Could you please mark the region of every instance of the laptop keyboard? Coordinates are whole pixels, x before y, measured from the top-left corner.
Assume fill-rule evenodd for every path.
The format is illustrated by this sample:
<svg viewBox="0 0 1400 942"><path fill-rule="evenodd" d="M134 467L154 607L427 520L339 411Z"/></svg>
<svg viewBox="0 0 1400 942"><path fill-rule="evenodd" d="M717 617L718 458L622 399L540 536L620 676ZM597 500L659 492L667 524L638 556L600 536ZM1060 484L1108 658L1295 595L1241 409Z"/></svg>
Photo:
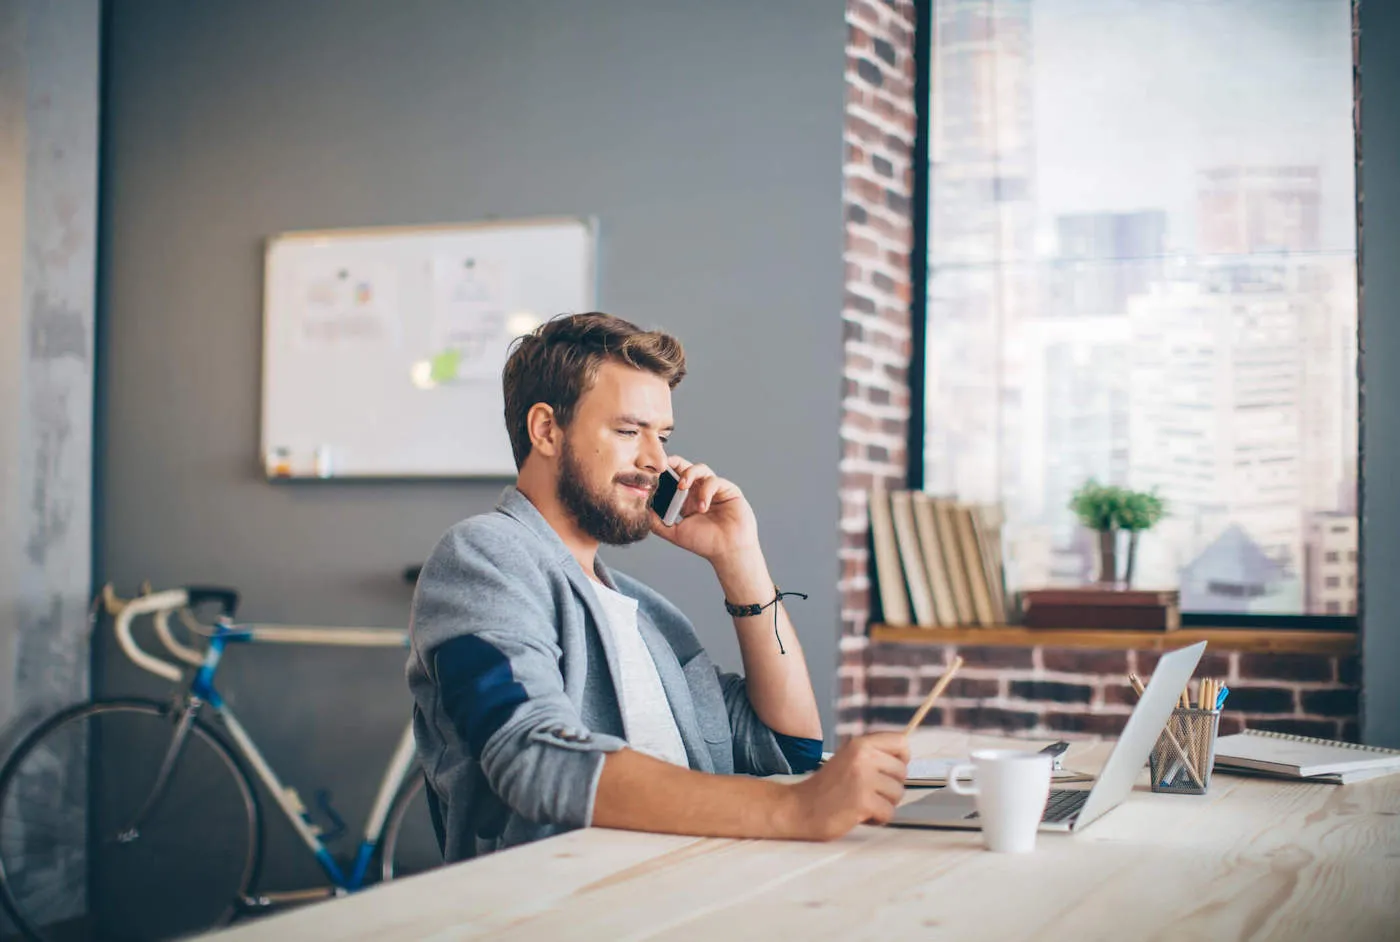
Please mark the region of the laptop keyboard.
<svg viewBox="0 0 1400 942"><path fill-rule="evenodd" d="M1052 789L1042 819L1045 823L1060 823L1070 820L1079 813L1087 799L1090 792L1086 790L1068 789ZM965 818L970 820L978 818L978 813L974 811Z"/></svg>

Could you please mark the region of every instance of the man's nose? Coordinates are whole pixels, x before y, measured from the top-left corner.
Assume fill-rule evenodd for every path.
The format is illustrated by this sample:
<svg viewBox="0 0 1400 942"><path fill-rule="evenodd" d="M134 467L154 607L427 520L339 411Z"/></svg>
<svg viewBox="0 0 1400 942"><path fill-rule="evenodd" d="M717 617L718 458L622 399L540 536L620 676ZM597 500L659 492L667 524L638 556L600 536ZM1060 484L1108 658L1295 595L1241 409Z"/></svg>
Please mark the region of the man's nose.
<svg viewBox="0 0 1400 942"><path fill-rule="evenodd" d="M639 460L646 469L652 473L659 474L666 465L666 455L664 444L658 436L648 435L644 437L644 445L639 455Z"/></svg>

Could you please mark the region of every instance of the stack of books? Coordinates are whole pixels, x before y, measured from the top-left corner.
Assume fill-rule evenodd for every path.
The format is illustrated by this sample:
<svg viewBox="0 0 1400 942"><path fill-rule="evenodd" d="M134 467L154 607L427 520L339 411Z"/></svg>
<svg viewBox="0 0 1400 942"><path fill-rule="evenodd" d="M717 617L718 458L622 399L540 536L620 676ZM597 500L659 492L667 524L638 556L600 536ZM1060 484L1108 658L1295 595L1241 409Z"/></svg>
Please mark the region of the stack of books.
<svg viewBox="0 0 1400 942"><path fill-rule="evenodd" d="M1179 592L1175 590L1136 590L1112 586L1085 586L1028 590L1021 595L1023 623L1028 628L1053 629L1127 629L1170 631L1180 628Z"/></svg>
<svg viewBox="0 0 1400 942"><path fill-rule="evenodd" d="M946 627L1003 625L1008 621L1001 539L1002 513L996 505L962 503L916 491L876 488L869 495L875 581L884 624L895 626Z"/></svg>
<svg viewBox="0 0 1400 942"><path fill-rule="evenodd" d="M1400 772L1400 750L1247 728L1243 733L1218 738L1216 746L1214 767L1217 771L1268 776L1316 783L1347 784Z"/></svg>

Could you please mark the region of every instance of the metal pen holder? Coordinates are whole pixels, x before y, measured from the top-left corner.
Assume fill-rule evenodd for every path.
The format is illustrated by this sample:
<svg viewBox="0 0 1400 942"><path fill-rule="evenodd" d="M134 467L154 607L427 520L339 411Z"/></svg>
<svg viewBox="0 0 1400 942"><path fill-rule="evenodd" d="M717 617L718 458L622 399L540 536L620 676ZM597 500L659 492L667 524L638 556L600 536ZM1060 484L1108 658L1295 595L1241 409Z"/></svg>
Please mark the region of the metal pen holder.
<svg viewBox="0 0 1400 942"><path fill-rule="evenodd" d="M1208 788L1214 759L1220 711L1177 707L1173 712L1152 750L1149 760L1152 791L1179 794L1204 794Z"/></svg>

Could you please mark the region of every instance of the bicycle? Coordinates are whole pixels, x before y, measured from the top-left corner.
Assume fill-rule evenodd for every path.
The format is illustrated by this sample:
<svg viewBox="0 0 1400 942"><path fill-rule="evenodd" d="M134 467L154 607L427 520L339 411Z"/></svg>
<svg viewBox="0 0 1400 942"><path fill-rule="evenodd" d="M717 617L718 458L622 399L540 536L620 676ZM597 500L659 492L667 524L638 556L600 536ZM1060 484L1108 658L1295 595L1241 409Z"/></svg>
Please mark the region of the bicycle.
<svg viewBox="0 0 1400 942"><path fill-rule="evenodd" d="M232 623L239 596L230 588L188 587L119 600L109 584L93 604L94 623L100 603L115 616L115 634L122 650L137 666L178 685L168 702L136 698L103 698L76 704L49 717L19 742L0 770L0 907L28 939L95 938L164 938L219 926L238 916L279 905L347 895L379 880L442 862L398 859L405 827L424 827L428 819L423 776L417 773L411 722L402 734L383 775L353 859L336 861L325 844L345 828L327 801L321 803L335 834L323 833L296 792L283 784L214 685L224 649L235 644L298 644L407 647L406 631L372 628L332 628ZM331 882L328 886L281 892L254 891L262 859L263 817L254 777L261 782ZM156 636L177 661L195 668L192 672L141 648L131 636L133 619L152 614ZM208 641L202 652L175 638L169 619L176 612L186 629ZM211 628L195 618L194 610L212 601L221 611ZM204 840L187 832L195 821Z"/></svg>

